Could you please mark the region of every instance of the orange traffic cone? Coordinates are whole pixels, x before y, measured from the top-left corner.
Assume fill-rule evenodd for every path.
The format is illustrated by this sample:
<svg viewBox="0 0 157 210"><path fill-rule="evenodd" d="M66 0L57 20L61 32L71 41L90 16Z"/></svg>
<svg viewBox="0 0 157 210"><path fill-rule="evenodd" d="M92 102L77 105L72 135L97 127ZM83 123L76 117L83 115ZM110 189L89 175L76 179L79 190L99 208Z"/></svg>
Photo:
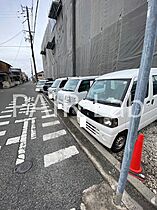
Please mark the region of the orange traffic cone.
<svg viewBox="0 0 157 210"><path fill-rule="evenodd" d="M142 153L143 146L144 136L143 134L139 134L138 138L137 139L135 144L133 153L131 162L130 167L130 173L131 171L134 175L138 174L137 175L141 173L142 171L141 163Z"/></svg>

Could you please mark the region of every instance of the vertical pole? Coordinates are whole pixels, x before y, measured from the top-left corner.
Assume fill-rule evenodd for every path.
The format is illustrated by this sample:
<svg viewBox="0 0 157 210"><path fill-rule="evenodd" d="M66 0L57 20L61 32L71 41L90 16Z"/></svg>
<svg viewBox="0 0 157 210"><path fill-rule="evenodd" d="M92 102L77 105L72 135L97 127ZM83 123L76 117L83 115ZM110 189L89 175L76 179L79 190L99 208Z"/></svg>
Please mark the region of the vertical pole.
<svg viewBox="0 0 157 210"><path fill-rule="evenodd" d="M124 154L118 185L116 195L114 199L115 204L120 205L123 193L124 192L130 165L131 160L134 146L137 136L140 119L140 114L142 110L141 104L143 104L147 89L147 85L149 80L150 69L152 64L154 50L156 38L157 26L157 0L149 0L148 3L148 8L146 25L144 43L141 61L138 77L137 86L135 95L135 99L132 108L132 115L130 121L127 139Z"/></svg>
<svg viewBox="0 0 157 210"><path fill-rule="evenodd" d="M72 54L73 70L73 76L76 76L76 0L72 0L72 47L73 51Z"/></svg>
<svg viewBox="0 0 157 210"><path fill-rule="evenodd" d="M35 59L33 45L33 41L31 31L29 17L29 13L28 8L26 5L26 10L28 25L28 27L30 39L31 48L32 56L33 64L35 73L35 77L36 83L38 81L36 67Z"/></svg>

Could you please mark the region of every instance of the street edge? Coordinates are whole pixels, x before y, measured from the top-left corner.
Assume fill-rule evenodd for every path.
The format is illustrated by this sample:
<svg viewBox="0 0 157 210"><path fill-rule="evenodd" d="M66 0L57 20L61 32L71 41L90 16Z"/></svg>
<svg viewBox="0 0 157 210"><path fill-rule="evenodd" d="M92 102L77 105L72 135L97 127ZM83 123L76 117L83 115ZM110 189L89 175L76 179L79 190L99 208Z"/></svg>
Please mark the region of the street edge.
<svg viewBox="0 0 157 210"><path fill-rule="evenodd" d="M75 120L71 117L69 117L69 119L76 128L87 138L102 155L109 161L111 165L113 165L120 173L120 162L115 158L104 148L91 136L84 130L81 128L79 126ZM145 199L156 207L157 205L157 198L155 194L139 180L130 175L128 175L128 180ZM70 133L76 140L77 142L86 154L97 168L104 178L107 178L106 176L104 177L104 174L106 174L102 167L99 167L95 162L91 156L89 155L90 153L80 142L75 135L70 129L64 122L61 117L57 114L57 115L62 122ZM55 105L53 101L51 101L43 94L46 100L50 105L54 104ZM109 182L110 184L110 181Z"/></svg>

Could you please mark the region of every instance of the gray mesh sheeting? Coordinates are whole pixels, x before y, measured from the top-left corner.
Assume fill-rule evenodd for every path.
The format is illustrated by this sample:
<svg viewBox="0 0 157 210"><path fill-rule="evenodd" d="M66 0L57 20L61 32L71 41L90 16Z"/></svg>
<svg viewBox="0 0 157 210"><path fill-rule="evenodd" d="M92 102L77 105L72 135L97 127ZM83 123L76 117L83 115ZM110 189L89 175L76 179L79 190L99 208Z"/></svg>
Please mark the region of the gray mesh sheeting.
<svg viewBox="0 0 157 210"><path fill-rule="evenodd" d="M78 76L89 75L99 75L113 71L124 69L136 68L139 67L142 52L145 28L147 9L147 0L76 0L76 73ZM47 72L56 78L59 77L72 76L73 72L72 49L72 0L62 0L63 5L62 10L57 20L55 28L53 32L47 29L43 42L47 43L47 40L52 40L54 35L56 44L54 54L47 53L43 60L43 63ZM153 67L157 67L157 43L156 45L156 49L154 54ZM48 61L52 59L52 63Z"/></svg>

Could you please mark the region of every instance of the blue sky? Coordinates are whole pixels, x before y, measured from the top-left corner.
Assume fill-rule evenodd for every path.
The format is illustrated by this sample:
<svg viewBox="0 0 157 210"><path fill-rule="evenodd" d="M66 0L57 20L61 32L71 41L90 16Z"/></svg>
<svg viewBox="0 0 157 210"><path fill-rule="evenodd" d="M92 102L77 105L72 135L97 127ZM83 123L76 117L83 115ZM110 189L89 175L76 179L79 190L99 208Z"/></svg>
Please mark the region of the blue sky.
<svg viewBox="0 0 157 210"><path fill-rule="evenodd" d="M29 42L24 39L28 37L28 33L24 34L23 30L27 30L27 21L23 24L21 23L27 19L21 15L21 5L31 7L33 1L34 9L34 13L35 15L36 0L0 0L0 26L1 30L0 37L0 60L2 60L10 64L14 67L16 67L20 68L24 71L30 76L31 74L31 51L29 47L25 48L19 47L11 47L14 46L30 46ZM36 59L37 71L39 71L43 70L42 61L40 53L41 45L43 37L48 21L48 14L52 0L40 0L39 3L39 7L37 19L35 39L34 40L35 57ZM2 43L8 40L14 36L14 35L18 34L15 38L10 41L6 42L8 43L2 44Z"/></svg>

